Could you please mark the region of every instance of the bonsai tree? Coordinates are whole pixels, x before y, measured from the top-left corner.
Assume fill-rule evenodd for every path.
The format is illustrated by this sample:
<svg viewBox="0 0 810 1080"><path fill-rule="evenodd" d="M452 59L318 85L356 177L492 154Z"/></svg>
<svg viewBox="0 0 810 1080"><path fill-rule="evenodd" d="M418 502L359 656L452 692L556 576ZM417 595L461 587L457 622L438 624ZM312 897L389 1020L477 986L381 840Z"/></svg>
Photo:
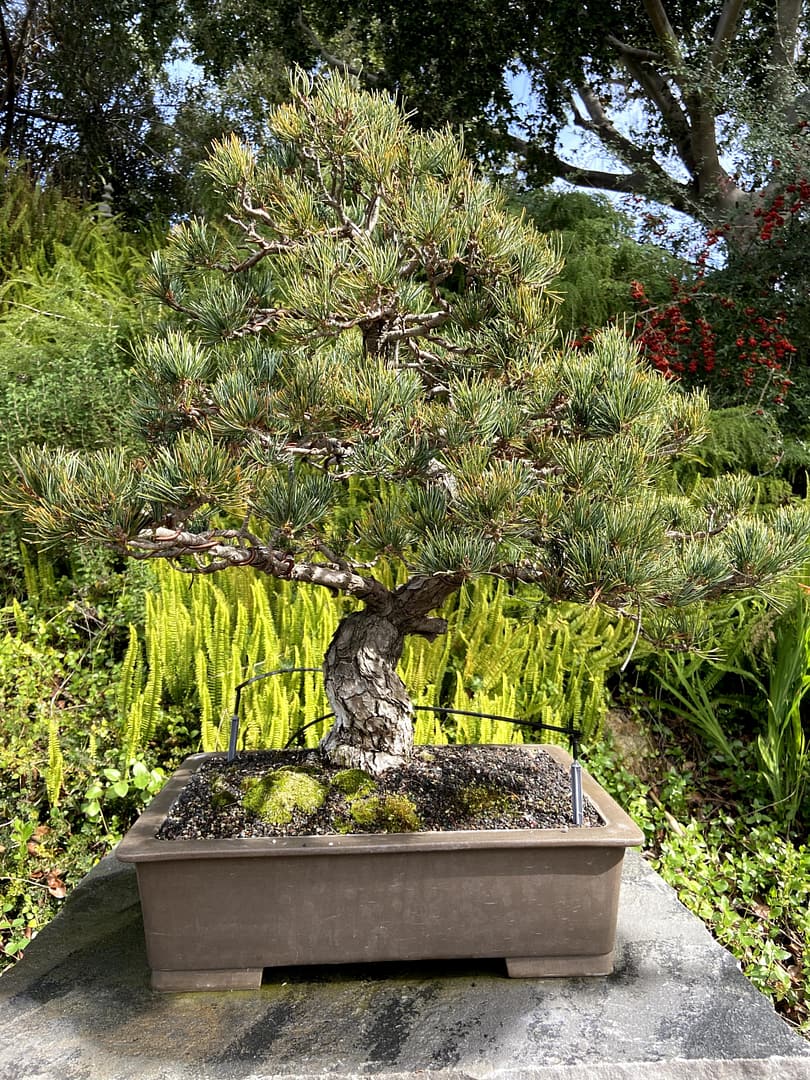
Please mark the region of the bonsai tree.
<svg viewBox="0 0 810 1080"><path fill-rule="evenodd" d="M134 559L168 559L195 574L242 567L356 598L360 606L342 620L324 659L325 688L336 718L321 747L331 763L378 772L406 760L412 747L412 704L396 669L406 635L441 635L447 623L434 613L463 582L487 573L540 590L550 599L599 603L654 628L657 611L684 609L730 592L765 588L807 557L809 528L802 510L782 510L770 521L742 516L751 494L741 479L704 485L694 498L662 494L657 483L672 456L700 442L707 405L644 364L619 328L602 333L586 353L554 345L554 278L561 265L555 247L512 212L498 186L477 176L452 132L415 132L398 104L337 74L312 81L300 73L292 78L292 100L271 113L267 145L257 153L232 137L215 146L206 169L229 201L230 213L220 225L194 220L176 225L146 284L149 294L166 307L165 324L137 350L135 415L146 447L134 461L121 452L24 451L6 497L42 543L101 542ZM405 579L392 589L375 569L382 559L402 567Z"/></svg>

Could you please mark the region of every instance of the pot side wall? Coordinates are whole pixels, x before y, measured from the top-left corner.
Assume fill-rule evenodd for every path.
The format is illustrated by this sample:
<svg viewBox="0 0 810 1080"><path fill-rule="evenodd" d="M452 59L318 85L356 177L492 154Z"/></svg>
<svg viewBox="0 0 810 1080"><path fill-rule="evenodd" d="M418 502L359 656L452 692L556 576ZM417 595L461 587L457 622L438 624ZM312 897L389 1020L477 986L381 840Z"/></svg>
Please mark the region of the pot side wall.
<svg viewBox="0 0 810 1080"><path fill-rule="evenodd" d="M437 958L604 955L613 949L623 848L495 849L295 858L209 860L147 863L137 867L150 967L157 970L261 967Z"/></svg>
<svg viewBox="0 0 810 1080"><path fill-rule="evenodd" d="M189 777L209 755L195 755L187 760L118 846L118 858L136 863L148 956L155 988L177 990L259 986L264 967L425 959L505 957L511 976L608 974L611 970L624 849L642 842L641 830L585 772L582 787L605 821L605 826L549 830L520 830L171 841L157 841L154 834ZM566 768L572 759L560 747L542 747Z"/></svg>

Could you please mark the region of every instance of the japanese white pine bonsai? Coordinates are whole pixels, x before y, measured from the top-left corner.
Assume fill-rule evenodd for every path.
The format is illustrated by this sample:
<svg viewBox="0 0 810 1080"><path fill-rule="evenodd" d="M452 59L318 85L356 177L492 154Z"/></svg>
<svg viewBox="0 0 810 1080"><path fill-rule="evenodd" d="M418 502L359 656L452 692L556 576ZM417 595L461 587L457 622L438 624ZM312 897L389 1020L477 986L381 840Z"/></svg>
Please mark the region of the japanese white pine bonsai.
<svg viewBox="0 0 810 1080"><path fill-rule="evenodd" d="M336 718L321 747L331 763L379 772L406 759L412 747L412 704L396 669L406 635L436 636L447 628L434 611L471 576L490 574L540 589L549 598L600 603L652 627L658 611L699 605L724 593L765 587L807 557L809 528L803 510L782 510L769 521L742 516L751 494L740 479L704 485L694 499L662 494L657 484L673 455L699 442L707 406L643 364L623 331L603 332L587 352L560 347L555 339L553 281L560 263L553 245L509 209L498 187L477 175L451 132L415 132L398 105L337 75L311 80L300 74L292 79L292 99L270 115L268 144L257 154L233 137L216 146L205 168L229 201L230 214L218 225L191 219L176 226L146 285L167 310L162 330L140 347L135 375L136 417L147 447L133 459L118 451L87 455L31 449L22 454L6 500L42 542L99 541L134 559L168 559L196 573L243 567L354 597L361 606L342 620L324 659L325 688ZM390 590L374 572L380 559L397 560L408 572L404 584Z"/></svg>

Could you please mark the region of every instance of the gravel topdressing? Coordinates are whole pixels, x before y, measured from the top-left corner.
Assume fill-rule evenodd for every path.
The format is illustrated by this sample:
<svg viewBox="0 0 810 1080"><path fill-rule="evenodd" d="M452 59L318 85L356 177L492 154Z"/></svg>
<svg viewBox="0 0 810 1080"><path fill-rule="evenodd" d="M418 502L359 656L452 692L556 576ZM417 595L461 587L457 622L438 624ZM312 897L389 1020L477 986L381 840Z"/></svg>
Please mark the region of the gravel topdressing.
<svg viewBox="0 0 810 1080"><path fill-rule="evenodd" d="M504 745L417 747L410 763L377 776L370 798L402 804L404 795L413 805L417 827L406 831L446 831L491 829L566 828L572 824L569 772L544 751ZM407 830L389 824L359 824L351 807L359 805L329 783L341 770L325 765L317 750L244 752L229 765L223 758L204 762L169 812L156 837L161 840L394 832ZM241 804L244 783L280 767L302 769L318 777L329 789L321 806L308 812L294 809L287 823L268 822ZM584 822L588 827L604 825L600 816L586 796Z"/></svg>

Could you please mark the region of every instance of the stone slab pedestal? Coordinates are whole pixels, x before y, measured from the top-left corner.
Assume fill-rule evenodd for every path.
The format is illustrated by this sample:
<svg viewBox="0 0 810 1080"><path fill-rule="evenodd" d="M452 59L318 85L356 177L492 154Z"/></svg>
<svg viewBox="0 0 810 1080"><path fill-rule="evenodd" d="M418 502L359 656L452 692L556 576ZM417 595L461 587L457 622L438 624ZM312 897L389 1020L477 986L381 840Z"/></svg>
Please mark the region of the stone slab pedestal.
<svg viewBox="0 0 810 1080"><path fill-rule="evenodd" d="M735 960L678 901L674 893L634 851L627 854L621 898L614 974L600 979L508 979L502 960L273 969L259 989L165 995L150 989L134 873L109 856L72 893L62 912L29 947L22 962L0 979L0 1080L249 1080L375 1077L387 1080L467 1080L638 1080L810 1080L810 1044L794 1033L740 973Z"/></svg>

